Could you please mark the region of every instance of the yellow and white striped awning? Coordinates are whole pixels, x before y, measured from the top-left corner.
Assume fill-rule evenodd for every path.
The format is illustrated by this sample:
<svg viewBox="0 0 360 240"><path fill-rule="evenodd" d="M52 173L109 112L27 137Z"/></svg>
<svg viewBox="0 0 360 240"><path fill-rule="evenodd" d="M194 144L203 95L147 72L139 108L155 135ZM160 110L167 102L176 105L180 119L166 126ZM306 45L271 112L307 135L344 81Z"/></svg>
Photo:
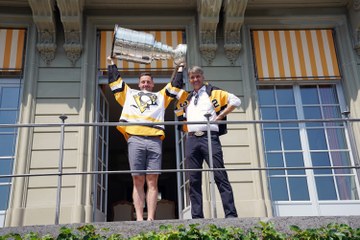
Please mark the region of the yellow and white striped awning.
<svg viewBox="0 0 360 240"><path fill-rule="evenodd" d="M18 71L22 70L23 60L23 56L25 37L25 31L27 30L21 29L0 29L0 71L4 72L7 71Z"/></svg>
<svg viewBox="0 0 360 240"><path fill-rule="evenodd" d="M119 68L123 69L132 70L151 70L151 69L159 71L163 70L174 69L175 65L172 59L167 60L162 60L152 61L151 64L143 64L135 63L124 60L117 60L116 64ZM184 43L183 31L145 31L153 35L154 35L156 41L163 43L174 48L179 44ZM103 70L107 69L107 64L106 59L111 53L111 52L114 31L100 31L100 69Z"/></svg>
<svg viewBox="0 0 360 240"><path fill-rule="evenodd" d="M341 77L336 54L332 30L256 30L252 31L257 73L258 80L298 80L302 79L317 80L340 79Z"/></svg>

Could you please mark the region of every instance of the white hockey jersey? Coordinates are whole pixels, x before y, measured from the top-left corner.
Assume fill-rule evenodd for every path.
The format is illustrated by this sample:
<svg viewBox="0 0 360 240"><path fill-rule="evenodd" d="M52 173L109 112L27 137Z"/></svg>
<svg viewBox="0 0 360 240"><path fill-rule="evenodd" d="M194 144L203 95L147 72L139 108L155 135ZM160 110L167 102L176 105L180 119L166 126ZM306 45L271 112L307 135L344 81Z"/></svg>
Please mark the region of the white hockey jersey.
<svg viewBox="0 0 360 240"><path fill-rule="evenodd" d="M182 84L182 73L177 73L172 82L167 84L165 87L158 92L151 92L132 89L123 81L119 74L114 73L115 69L111 69L109 65L109 85L117 101L123 108L120 119L120 121L124 122L139 123L139 125L118 126L117 129L123 134L126 139L128 139L129 135L154 136L160 136L163 140L165 136L164 129L164 125L159 124L159 122L164 122L165 109L166 109L173 98L179 98L182 92L181 88ZM151 126L147 123L152 123ZM115 65L116 71L118 73ZM145 125L141 123L146 123Z"/></svg>

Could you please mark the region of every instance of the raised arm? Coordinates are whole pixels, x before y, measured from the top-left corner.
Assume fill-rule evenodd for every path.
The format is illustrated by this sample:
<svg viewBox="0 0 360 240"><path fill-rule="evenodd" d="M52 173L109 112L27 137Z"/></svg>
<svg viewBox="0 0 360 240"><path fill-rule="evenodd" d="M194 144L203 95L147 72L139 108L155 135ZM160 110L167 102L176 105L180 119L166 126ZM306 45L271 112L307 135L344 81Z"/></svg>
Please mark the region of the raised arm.
<svg viewBox="0 0 360 240"><path fill-rule="evenodd" d="M183 72L185 68L183 64L181 64L175 68L175 72L172 77L171 85L174 87L181 89L182 88L184 84L183 79Z"/></svg>
<svg viewBox="0 0 360 240"><path fill-rule="evenodd" d="M117 67L114 62L112 58L109 56L107 57L108 67L108 78L109 84L113 82L114 82L120 78L120 74Z"/></svg>
<svg viewBox="0 0 360 240"><path fill-rule="evenodd" d="M119 72L117 67L114 63L113 59L109 56L107 59L109 65L108 66L108 83L111 90L117 102L122 106L124 105L126 97L126 94L128 90L128 86L122 79Z"/></svg>

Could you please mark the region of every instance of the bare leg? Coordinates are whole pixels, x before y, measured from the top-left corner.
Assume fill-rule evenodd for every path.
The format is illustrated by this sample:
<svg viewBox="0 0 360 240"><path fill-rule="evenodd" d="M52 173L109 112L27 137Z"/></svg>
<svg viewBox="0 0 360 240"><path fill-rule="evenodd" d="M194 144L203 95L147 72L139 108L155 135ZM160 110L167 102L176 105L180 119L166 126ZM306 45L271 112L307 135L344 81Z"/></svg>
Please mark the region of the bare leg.
<svg viewBox="0 0 360 240"><path fill-rule="evenodd" d="M139 221L143 221L143 210L145 198L144 186L145 180L145 176L143 175L139 175L135 176L132 176L133 180L133 200L136 213L136 220Z"/></svg>
<svg viewBox="0 0 360 240"><path fill-rule="evenodd" d="M148 189L147 192L147 202L148 216L147 220L150 221L155 219L155 213L157 204L158 190L158 179L159 175L157 174L148 174L150 175L146 175L146 180Z"/></svg>

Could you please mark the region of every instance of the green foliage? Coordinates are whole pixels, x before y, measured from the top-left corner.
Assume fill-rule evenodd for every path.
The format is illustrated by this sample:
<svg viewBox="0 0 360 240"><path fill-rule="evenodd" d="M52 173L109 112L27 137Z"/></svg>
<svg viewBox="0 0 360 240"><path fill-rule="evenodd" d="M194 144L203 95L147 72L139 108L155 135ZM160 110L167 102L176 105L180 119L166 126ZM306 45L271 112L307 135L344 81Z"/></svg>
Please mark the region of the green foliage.
<svg viewBox="0 0 360 240"><path fill-rule="evenodd" d="M264 222L260 221L258 226L252 227L254 228L249 229L247 233L245 233L243 238L233 238L235 239L254 240L258 240L262 239L267 240L283 240L288 239L286 235L286 234L279 232L274 228L274 224L271 222Z"/></svg>
<svg viewBox="0 0 360 240"><path fill-rule="evenodd" d="M345 224L341 224L331 223L326 226L327 227L323 227L316 229L309 229L303 230L301 229L297 226L290 226L290 229L294 232L296 232L292 235L292 239L299 240L329 240L327 239L334 240L360 240L360 228L354 229Z"/></svg>
<svg viewBox="0 0 360 240"><path fill-rule="evenodd" d="M53 236L49 234L42 236L37 233L32 232L22 235L15 233L11 233L0 236L0 240L351 240L360 240L360 228L354 229L345 224L330 223L326 227L303 229L294 225L290 225L291 234L279 232L275 229L274 222L262 222L246 231L240 228L228 226L229 227L221 227L211 224L201 229L198 224L191 224L187 227L180 225L176 227L169 225L161 225L158 232L153 231L141 233L131 237L125 238L119 233L109 235L109 230L105 228L97 230L93 225L89 224L73 229L66 227L60 227L58 236Z"/></svg>

